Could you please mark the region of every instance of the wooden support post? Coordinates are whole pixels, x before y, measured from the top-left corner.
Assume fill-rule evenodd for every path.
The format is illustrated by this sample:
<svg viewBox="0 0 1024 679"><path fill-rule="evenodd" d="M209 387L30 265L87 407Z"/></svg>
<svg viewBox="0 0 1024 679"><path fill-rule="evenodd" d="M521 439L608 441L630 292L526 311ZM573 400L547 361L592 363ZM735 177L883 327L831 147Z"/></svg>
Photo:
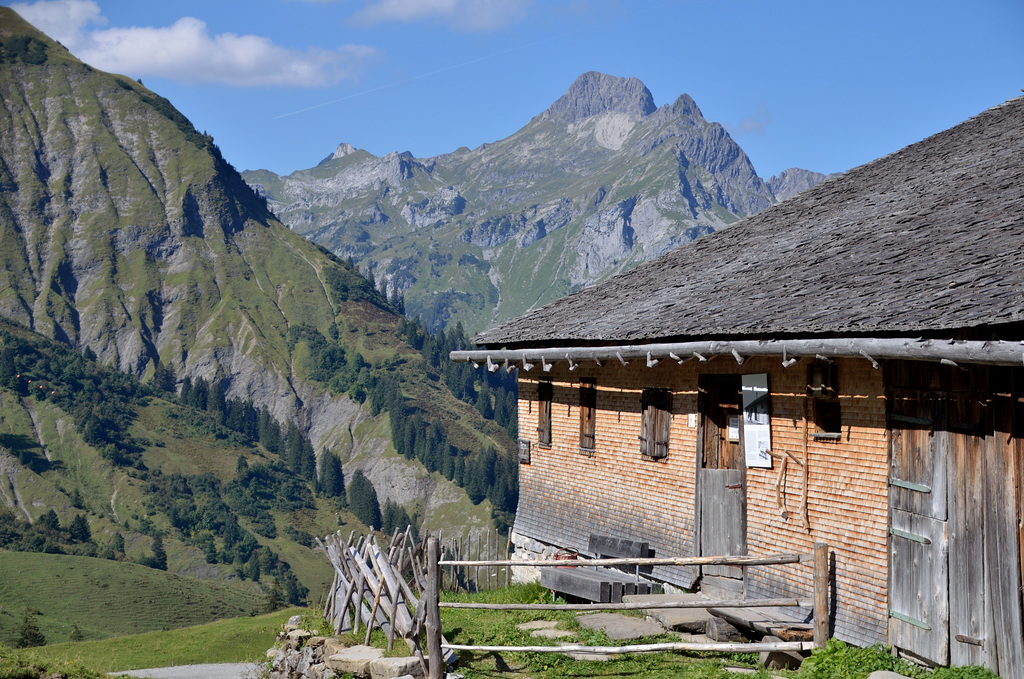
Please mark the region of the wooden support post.
<svg viewBox="0 0 1024 679"><path fill-rule="evenodd" d="M369 621L366 632L364 643L364 645L369 645L373 626L385 585L385 581L383 577L381 577L378 584L371 609Z"/></svg>
<svg viewBox="0 0 1024 679"><path fill-rule="evenodd" d="M829 635L829 616L828 595L829 573L829 561L828 544L819 542L814 544L813 593L814 600L813 633L813 639L815 647L820 648L825 646Z"/></svg>
<svg viewBox="0 0 1024 679"><path fill-rule="evenodd" d="M429 537L427 541L427 589L420 603L426 607L426 618L425 623L428 652L428 679L443 679L445 672L445 662L441 647L441 623L439 603L440 588L439 545L436 537Z"/></svg>

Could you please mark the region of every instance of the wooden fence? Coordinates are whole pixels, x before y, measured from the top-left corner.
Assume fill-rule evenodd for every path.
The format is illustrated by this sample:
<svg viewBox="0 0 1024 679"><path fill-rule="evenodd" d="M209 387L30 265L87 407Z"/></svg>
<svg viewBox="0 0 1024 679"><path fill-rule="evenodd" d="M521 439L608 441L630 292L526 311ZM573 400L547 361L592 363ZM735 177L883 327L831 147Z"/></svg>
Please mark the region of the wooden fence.
<svg viewBox="0 0 1024 679"><path fill-rule="evenodd" d="M762 556L582 559L574 561L554 560L515 561L507 559L468 559L442 558L441 542L436 536L416 545L408 529L403 535L396 531L389 541L372 534L357 539L352 533L346 542L340 532L317 541L334 567L335 577L327 596L324 613L337 634L348 631L358 633L365 624L365 642L369 643L371 629L379 626L387 636L389 650L399 634L419 660L428 679L439 679L456 659L454 651L578 653L613 654L670 651L756 652L780 650L801 651L824 645L828 637L828 546L817 542L812 553ZM569 643L557 646L482 646L450 644L442 634L440 608L507 610L631 610L671 608L788 607L814 608L813 641L788 641L755 643L683 642L617 646L587 646ZM511 567L528 565L532 567L686 566L720 565L735 566L760 566L798 563L812 566L813 572L812 599L787 598L704 600L669 602L573 604L500 604L440 602L441 589L456 588L473 590L490 581L508 580ZM449 543L445 555L469 554L471 549ZM486 548L476 548L477 556L486 553ZM447 569L447 584L443 569Z"/></svg>
<svg viewBox="0 0 1024 679"><path fill-rule="evenodd" d="M424 628L427 638L427 679L441 679L445 673L444 651L581 653L610 654L675 651L757 652L783 650L803 651L824 645L828 637L828 546L823 543L816 543L813 552L806 554L779 554L760 557L741 556L727 557L623 558L575 560L493 561L489 562L442 560L438 540L432 537L427 539L426 556L426 586L420 608L425 609ZM528 565L532 567L686 566L709 565L748 566L779 565L793 563L809 564L813 570L813 598L809 600L784 598L768 599L707 600L670 602L571 604L499 604L440 602L441 567L507 567ZM576 644L553 646L487 646L450 644L443 640L440 615L440 608L456 608L502 610L632 610L669 608L778 607L812 607L814 612L813 641L745 643L703 643L683 642L617 646L588 646Z"/></svg>
<svg viewBox="0 0 1024 679"><path fill-rule="evenodd" d="M444 560L466 564L474 563L483 564L489 562L502 563L508 559L510 544L507 537L502 537L497 531L488 531L456 537L439 537L440 552ZM506 565L451 565L442 570L441 585L442 591L459 592L479 592L507 587L511 581L511 567Z"/></svg>

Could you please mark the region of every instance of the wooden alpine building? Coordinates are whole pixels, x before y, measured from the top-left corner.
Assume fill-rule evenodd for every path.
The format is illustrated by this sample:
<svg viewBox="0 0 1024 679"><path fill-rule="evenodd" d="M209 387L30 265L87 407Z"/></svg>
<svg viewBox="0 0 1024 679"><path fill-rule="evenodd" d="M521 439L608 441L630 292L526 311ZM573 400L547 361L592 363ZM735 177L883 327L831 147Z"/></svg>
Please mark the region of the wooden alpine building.
<svg viewBox="0 0 1024 679"><path fill-rule="evenodd" d="M476 349L451 355L495 369L519 369L520 495L513 540L585 552L593 535L647 542L657 557L809 551L816 540L830 544L833 561L830 631L856 644L890 643L902 653L933 664L981 664L1008 678L1024 679L1022 471L1024 467L1024 98L1015 99L905 149L845 173L735 225L478 335ZM655 568L650 578L679 587L745 591L750 596L799 596L811 590L807 568Z"/></svg>

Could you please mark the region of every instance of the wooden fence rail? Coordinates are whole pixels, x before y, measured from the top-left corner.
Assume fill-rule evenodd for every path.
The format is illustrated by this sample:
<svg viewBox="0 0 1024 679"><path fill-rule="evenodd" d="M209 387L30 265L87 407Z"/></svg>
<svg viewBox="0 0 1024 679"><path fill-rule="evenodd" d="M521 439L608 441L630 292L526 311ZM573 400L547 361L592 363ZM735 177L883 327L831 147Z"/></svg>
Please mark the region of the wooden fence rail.
<svg viewBox="0 0 1024 679"><path fill-rule="evenodd" d="M442 659L442 648L451 651L575 653L613 654L687 650L692 651L752 652L780 650L807 650L825 645L828 635L828 545L816 542L813 552L808 554L784 554L756 557L695 557L517 561L507 560L473 561L462 559L442 559L437 537L429 537L427 541L426 578L427 586L422 598L428 647L427 664L427 679L440 679L445 675L446 661ZM510 567L515 566L560 567L685 565L776 565L793 563L809 564L813 569L813 597L810 601L796 598L753 599L647 604L470 604L440 602L442 567ZM813 642L796 641L747 644L679 642L675 643L611 646L562 645L558 646L486 646L449 644L442 639L440 612L441 607L501 610L621 610L661 608L784 606L805 606L812 603L814 613Z"/></svg>
<svg viewBox="0 0 1024 679"><path fill-rule="evenodd" d="M476 548L464 540L448 542L445 548L434 535L418 545L408 529L403 533L396 530L391 538L373 533L357 539L353 532L345 541L340 532L316 541L334 567L335 575L323 608L337 635L346 631L358 633L364 625L366 644L374 627L382 629L387 636L389 650L397 637L405 641L421 663L428 679L442 679L447 666L456 662L455 651L617 654L674 651L756 652L778 650L805 650L824 645L828 635L828 546L817 542L812 553L756 556L551 560L521 561L491 558L500 555L500 539L476 540ZM745 644L684 642L615 646L480 646L451 644L443 637L440 608L507 610L632 610L644 609L758 607L813 607L813 642L799 641ZM442 588L474 590L491 587L492 581L508 580L513 566L564 567L683 565L775 565L798 563L813 567L813 598L734 599L639 603L560 604L499 604L440 602ZM459 557L476 551L478 561L460 558L442 559L442 553Z"/></svg>

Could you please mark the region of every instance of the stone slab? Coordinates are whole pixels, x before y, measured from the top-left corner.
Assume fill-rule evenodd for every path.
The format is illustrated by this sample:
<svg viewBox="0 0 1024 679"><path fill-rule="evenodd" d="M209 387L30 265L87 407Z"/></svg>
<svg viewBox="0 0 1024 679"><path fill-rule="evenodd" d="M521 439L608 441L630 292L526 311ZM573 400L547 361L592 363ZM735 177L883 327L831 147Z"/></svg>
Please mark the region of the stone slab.
<svg viewBox="0 0 1024 679"><path fill-rule="evenodd" d="M545 628L541 629L537 629L531 632L531 637L554 639L559 639L575 637L576 636L575 632L568 630L562 630L550 628Z"/></svg>
<svg viewBox="0 0 1024 679"><path fill-rule="evenodd" d="M681 642L696 643L710 643L712 640L705 635L686 632L677 632L676 634Z"/></svg>
<svg viewBox="0 0 1024 679"><path fill-rule="evenodd" d="M879 670L871 673L867 679L909 679L904 675L890 671L884 670Z"/></svg>
<svg viewBox="0 0 1024 679"><path fill-rule="evenodd" d="M424 675L421 663L414 657L386 657L369 662L370 679L396 679L403 676L423 677Z"/></svg>
<svg viewBox="0 0 1024 679"><path fill-rule="evenodd" d="M552 629L556 627L558 623L557 621L543 620L533 620L535 621L530 621L516 625L517 629L525 631L543 629Z"/></svg>
<svg viewBox="0 0 1024 679"><path fill-rule="evenodd" d="M596 613L577 616L577 620L581 627L589 629L601 629L611 640L627 640L662 634L667 630L655 620L638 618L615 613Z"/></svg>
<svg viewBox="0 0 1024 679"><path fill-rule="evenodd" d="M781 669L794 670L799 669L805 656L796 651L764 651L759 654L759 659L761 664L768 669ZM763 637L762 642L767 643L778 642L782 640L777 637L769 635Z"/></svg>
<svg viewBox="0 0 1024 679"><path fill-rule="evenodd" d="M703 633L710 614L705 608L658 608L645 610L646 614L655 619L666 628L672 630L696 633ZM666 603L703 601L707 598L697 593L633 595L623 597L623 602L636 603Z"/></svg>
<svg viewBox="0 0 1024 679"><path fill-rule="evenodd" d="M349 673L357 677L369 677L369 668L370 662L383 657L383 652L379 649L368 646L360 645L347 648L340 652L327 657L324 664L337 674Z"/></svg>

